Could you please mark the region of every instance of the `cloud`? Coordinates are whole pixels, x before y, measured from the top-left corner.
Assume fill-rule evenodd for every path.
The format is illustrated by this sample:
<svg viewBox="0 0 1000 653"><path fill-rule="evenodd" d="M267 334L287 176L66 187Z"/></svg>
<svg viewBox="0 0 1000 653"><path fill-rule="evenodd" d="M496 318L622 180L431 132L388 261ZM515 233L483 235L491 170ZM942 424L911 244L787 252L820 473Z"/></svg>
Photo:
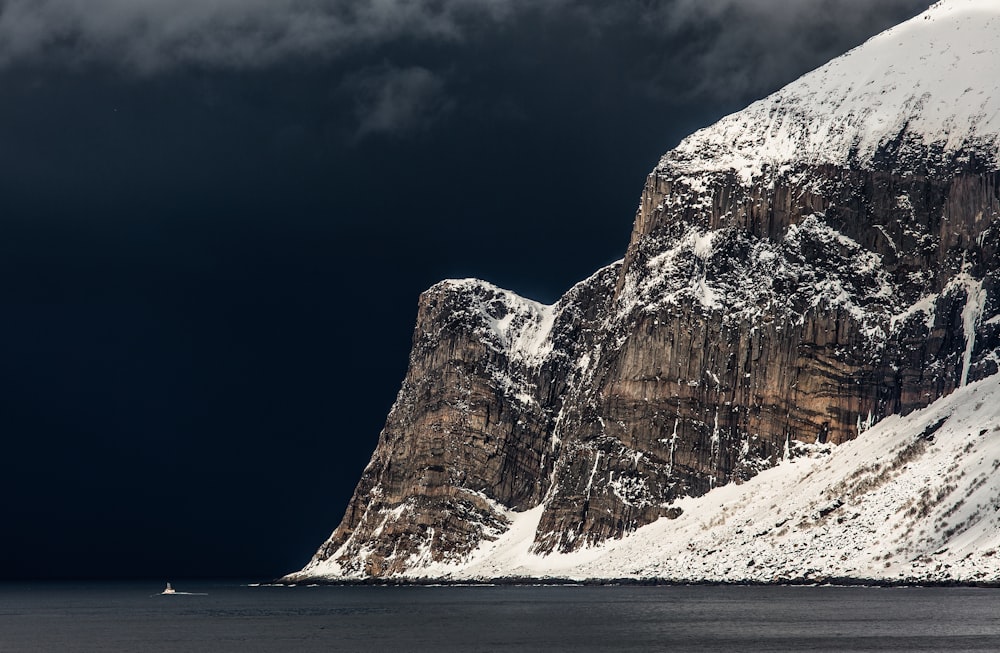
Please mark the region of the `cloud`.
<svg viewBox="0 0 1000 653"><path fill-rule="evenodd" d="M399 50L409 53L407 64L441 67L420 59L423 45L444 43L454 47L445 54L459 69L479 61L479 70L489 70L489 58L514 56L532 62L540 70L558 60L563 69L544 68L546 74L566 74L582 57L558 59L553 52L575 52L660 99L673 102L724 100L738 104L765 94L872 35L928 7L928 0L579 0L0 0L0 67L40 63L76 66L107 66L147 75L188 65L227 70L255 69L295 60L342 60L364 71L352 82L358 94L361 135L417 129L422 117L438 115L442 106L443 78L419 66L400 69L370 68L370 63L387 57L400 61Z"/></svg>
<svg viewBox="0 0 1000 653"><path fill-rule="evenodd" d="M451 110L454 103L445 96L445 79L425 68L417 66L401 68L387 65L365 69L346 79L343 88L355 98L355 115L359 124L354 138L361 139L369 135L402 134L425 130Z"/></svg>
<svg viewBox="0 0 1000 653"><path fill-rule="evenodd" d="M734 0L675 0L651 5L643 2L633 6L644 29L655 34L657 39L674 47L664 59L670 64L655 72L670 88L684 87L684 99L759 96L796 77L803 71L821 65L872 35L914 15L931 5L929 0Z"/></svg>
<svg viewBox="0 0 1000 653"><path fill-rule="evenodd" d="M471 25L500 23L529 4L529 0L1 0L0 5L0 64L55 58L64 63L101 63L141 72L153 72L183 63L226 68L257 67L296 56L335 56L353 48L379 44L402 38L461 41Z"/></svg>

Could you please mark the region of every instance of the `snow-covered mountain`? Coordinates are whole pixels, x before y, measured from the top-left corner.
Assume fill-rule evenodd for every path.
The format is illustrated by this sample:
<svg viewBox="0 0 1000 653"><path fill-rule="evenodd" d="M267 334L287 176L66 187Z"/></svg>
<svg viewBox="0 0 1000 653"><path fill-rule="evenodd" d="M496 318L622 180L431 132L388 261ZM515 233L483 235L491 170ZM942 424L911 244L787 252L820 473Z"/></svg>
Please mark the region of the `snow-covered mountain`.
<svg viewBox="0 0 1000 653"><path fill-rule="evenodd" d="M763 100L686 139L648 176L625 258L574 287L553 306L542 306L478 280L445 281L421 295L409 371L343 521L304 570L288 578L453 577L533 575L731 580L827 577L1000 581L998 498L990 479L1000 443L997 418L1000 359L1000 97L1000 1L945 0Z"/></svg>

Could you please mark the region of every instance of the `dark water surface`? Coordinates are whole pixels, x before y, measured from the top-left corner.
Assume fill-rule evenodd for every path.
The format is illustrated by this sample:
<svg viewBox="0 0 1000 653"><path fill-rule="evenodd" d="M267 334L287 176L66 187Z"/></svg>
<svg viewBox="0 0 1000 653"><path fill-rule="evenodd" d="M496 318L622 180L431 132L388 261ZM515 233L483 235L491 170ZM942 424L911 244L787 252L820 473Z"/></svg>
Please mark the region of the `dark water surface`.
<svg viewBox="0 0 1000 653"><path fill-rule="evenodd" d="M180 589L207 595L156 596L159 584L0 584L0 652L64 651L200 651L249 653L261 651L712 651L1000 651L1000 590L936 588L897 589L810 587L252 587L203 582L174 584Z"/></svg>

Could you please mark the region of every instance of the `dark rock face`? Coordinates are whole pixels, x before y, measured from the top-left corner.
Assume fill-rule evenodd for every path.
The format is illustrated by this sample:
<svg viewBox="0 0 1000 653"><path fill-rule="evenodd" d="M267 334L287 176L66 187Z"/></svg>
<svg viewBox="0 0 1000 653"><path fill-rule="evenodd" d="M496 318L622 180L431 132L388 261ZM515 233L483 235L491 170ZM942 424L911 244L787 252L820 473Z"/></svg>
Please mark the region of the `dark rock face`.
<svg viewBox="0 0 1000 653"><path fill-rule="evenodd" d="M560 428L563 441L573 440L576 448L558 462L556 488L540 523L536 551L565 550L624 534L668 512L676 496L703 493L715 486L744 480L786 455L792 441L843 443L883 417L920 408L971 380L996 373L1000 328L988 320L998 312L997 290L1000 196L997 173L965 173L946 178L828 168L797 171L745 188L724 175L707 181L707 194L697 195L684 177L673 179L660 170L649 177L613 302L610 337L598 367Z"/></svg>
<svg viewBox="0 0 1000 653"><path fill-rule="evenodd" d="M547 491L558 450L551 436L568 387L576 379L574 368L582 351L593 346L598 312L612 292L617 269L614 265L577 286L555 307L545 307L476 280L440 283L421 295L409 369L370 464L365 470L342 523L317 554L318 561L336 557L346 573L379 576L402 572L419 559L423 562L456 560L507 528L506 510L526 510L539 504Z"/></svg>
<svg viewBox="0 0 1000 653"><path fill-rule="evenodd" d="M545 505L535 538L535 552L566 551L624 535L658 518L677 516L674 499L749 478L794 451L793 441L842 443L889 414L914 411L968 382L997 372L1000 347L1000 304L1000 174L993 170L959 169L942 174L904 170L886 153L876 169L817 167L766 175L747 187L728 174L675 175L664 165L648 177L625 259L572 288L554 307L543 307L479 281L442 282L421 296L409 370L375 451L340 526L302 573L383 576L461 559L508 528L508 513Z"/></svg>

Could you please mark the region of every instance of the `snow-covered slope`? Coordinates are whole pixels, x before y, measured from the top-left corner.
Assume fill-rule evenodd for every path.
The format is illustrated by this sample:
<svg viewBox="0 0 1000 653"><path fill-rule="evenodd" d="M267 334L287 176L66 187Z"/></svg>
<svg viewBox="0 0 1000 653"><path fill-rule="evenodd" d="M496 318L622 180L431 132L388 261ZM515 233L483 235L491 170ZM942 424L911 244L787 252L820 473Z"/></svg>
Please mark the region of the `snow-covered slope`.
<svg viewBox="0 0 1000 653"><path fill-rule="evenodd" d="M1000 79L1000 3L995 0L942 0L919 16L881 34L772 95L690 136L661 160L660 169L680 173L736 171L745 184L761 174L765 167L777 170L800 164L866 165L881 149L895 142L904 148L913 145L938 148L942 161L958 150L983 152L995 158L1000 140L1000 96L991 80Z"/></svg>
<svg viewBox="0 0 1000 653"><path fill-rule="evenodd" d="M841 445L798 445L798 454L742 484L718 488L704 496L677 501L682 514L674 520L663 518L627 537L568 554L535 555L529 551L541 509L509 514L514 526L499 539L485 544L462 566L432 565L411 571L410 577L485 579L510 576L575 578L655 578L679 581L775 582L784 580L873 579L895 582L922 581L1000 582L1000 485L995 481L1000 467L1000 376L994 376L964 388L909 416L887 418L854 441Z"/></svg>

